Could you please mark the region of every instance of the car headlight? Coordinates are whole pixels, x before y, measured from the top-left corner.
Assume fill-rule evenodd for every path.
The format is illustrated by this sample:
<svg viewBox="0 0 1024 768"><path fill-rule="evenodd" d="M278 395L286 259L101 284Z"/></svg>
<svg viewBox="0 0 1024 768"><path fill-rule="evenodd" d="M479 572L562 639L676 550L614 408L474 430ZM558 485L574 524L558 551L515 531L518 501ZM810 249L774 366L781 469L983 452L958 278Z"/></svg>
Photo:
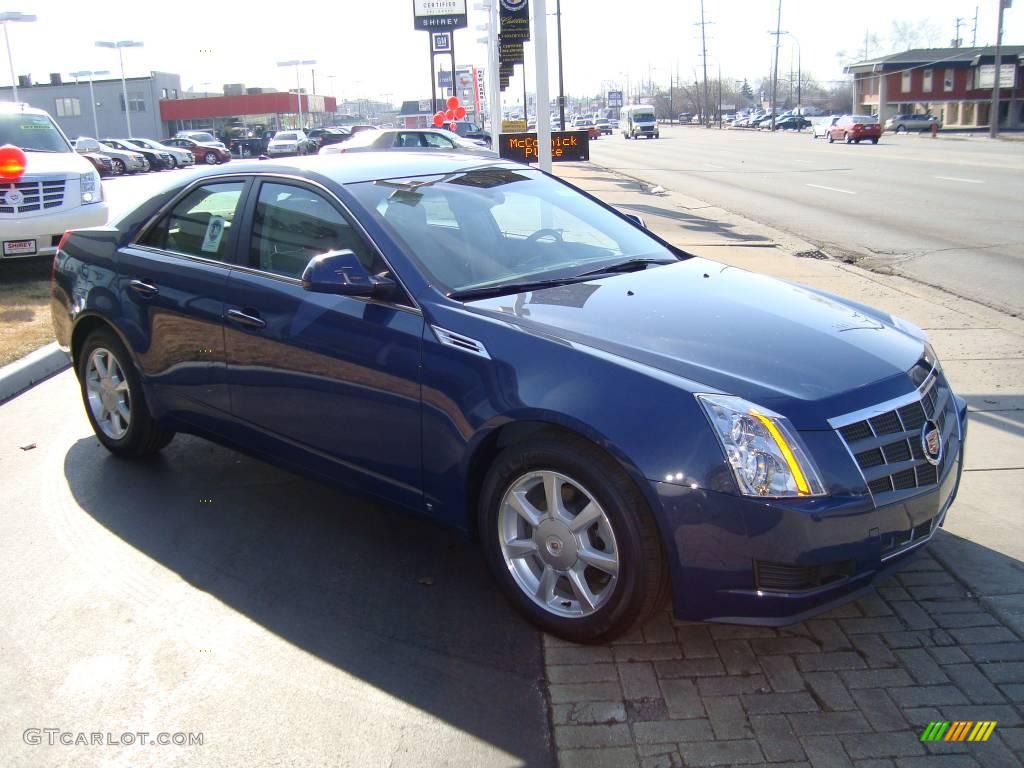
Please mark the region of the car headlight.
<svg viewBox="0 0 1024 768"><path fill-rule="evenodd" d="M89 173L81 174L80 179L81 202L83 205L98 202L102 200L101 184L99 175L95 170Z"/></svg>
<svg viewBox="0 0 1024 768"><path fill-rule="evenodd" d="M738 397L699 393L698 398L722 446L742 495L759 497L805 497L823 495L825 491L816 468L803 448L800 440L786 418Z"/></svg>
<svg viewBox="0 0 1024 768"><path fill-rule="evenodd" d="M890 315L890 320L893 326L905 333L921 341L928 342L929 338L927 332L916 325L900 317L894 315Z"/></svg>

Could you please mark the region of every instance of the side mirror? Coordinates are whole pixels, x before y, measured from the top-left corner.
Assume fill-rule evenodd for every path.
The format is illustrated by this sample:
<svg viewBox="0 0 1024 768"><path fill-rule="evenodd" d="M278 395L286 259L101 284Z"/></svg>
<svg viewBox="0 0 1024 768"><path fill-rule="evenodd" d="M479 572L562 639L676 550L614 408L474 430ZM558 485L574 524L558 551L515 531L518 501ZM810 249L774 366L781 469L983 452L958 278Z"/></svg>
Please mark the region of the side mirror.
<svg viewBox="0 0 1024 768"><path fill-rule="evenodd" d="M329 252L313 257L302 274L301 281L304 289L311 292L379 298L389 298L394 292L397 284L392 279L371 274L366 269L352 250L344 249Z"/></svg>
<svg viewBox="0 0 1024 768"><path fill-rule="evenodd" d="M636 214L621 212L623 216L630 220L638 226L644 229L648 229L645 220L640 216Z"/></svg>

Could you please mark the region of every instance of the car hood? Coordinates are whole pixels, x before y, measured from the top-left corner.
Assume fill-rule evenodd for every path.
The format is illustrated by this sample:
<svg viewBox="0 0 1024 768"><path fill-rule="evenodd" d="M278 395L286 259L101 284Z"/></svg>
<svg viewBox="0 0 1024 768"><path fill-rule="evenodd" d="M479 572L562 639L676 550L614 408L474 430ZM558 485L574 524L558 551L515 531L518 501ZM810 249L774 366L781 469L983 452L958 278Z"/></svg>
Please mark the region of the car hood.
<svg viewBox="0 0 1024 768"><path fill-rule="evenodd" d="M78 153L73 152L53 153L28 151L26 155L26 163L25 176L32 176L36 174L67 173L88 173L94 170L92 164Z"/></svg>
<svg viewBox="0 0 1024 768"><path fill-rule="evenodd" d="M473 301L466 305L470 311L496 316L542 335L597 349L674 374L692 382L694 391L716 390L743 397L788 416L799 429L827 429L827 418L862 408L914 389L908 373L923 354L924 342L894 327L889 316L803 287L703 259L694 258L675 264L518 294Z"/></svg>

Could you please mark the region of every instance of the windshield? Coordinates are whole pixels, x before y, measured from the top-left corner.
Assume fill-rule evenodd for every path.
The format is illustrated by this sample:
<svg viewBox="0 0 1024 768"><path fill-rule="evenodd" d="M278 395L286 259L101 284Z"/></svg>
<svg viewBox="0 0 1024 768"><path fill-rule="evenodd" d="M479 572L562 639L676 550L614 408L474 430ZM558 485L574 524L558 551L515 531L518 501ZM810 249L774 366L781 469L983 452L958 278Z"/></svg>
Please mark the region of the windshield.
<svg viewBox="0 0 1024 768"><path fill-rule="evenodd" d="M677 260L677 255L645 232L575 190L532 169L482 168L446 175L359 183L348 186L362 205L400 242L442 291L448 292L540 280L570 278L631 259Z"/></svg>
<svg viewBox="0 0 1024 768"><path fill-rule="evenodd" d="M0 145L12 144L24 150L29 150L62 153L73 151L50 118L44 114L0 114Z"/></svg>
<svg viewBox="0 0 1024 768"><path fill-rule="evenodd" d="M215 142L218 140L210 133L199 132L195 133L191 133L186 137L195 141L200 142Z"/></svg>
<svg viewBox="0 0 1024 768"><path fill-rule="evenodd" d="M274 140L285 141L297 141L297 134L289 132L282 132L278 133L274 136Z"/></svg>
<svg viewBox="0 0 1024 768"><path fill-rule="evenodd" d="M633 117L634 121L655 121L655 115L653 111L649 112L636 112Z"/></svg>

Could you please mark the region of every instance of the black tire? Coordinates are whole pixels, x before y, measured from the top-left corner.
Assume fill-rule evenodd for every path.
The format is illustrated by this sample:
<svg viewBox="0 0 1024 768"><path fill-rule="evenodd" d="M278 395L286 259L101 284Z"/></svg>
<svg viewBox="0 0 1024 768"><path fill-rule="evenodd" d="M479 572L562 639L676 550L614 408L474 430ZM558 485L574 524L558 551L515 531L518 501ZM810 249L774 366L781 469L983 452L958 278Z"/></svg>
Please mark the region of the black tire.
<svg viewBox="0 0 1024 768"><path fill-rule="evenodd" d="M870 139L870 140L873 145L877 145L879 141L878 137Z"/></svg>
<svg viewBox="0 0 1024 768"><path fill-rule="evenodd" d="M118 176L125 175L127 170L125 163L121 160L117 158L112 158L112 164L113 174Z"/></svg>
<svg viewBox="0 0 1024 768"><path fill-rule="evenodd" d="M140 379L128 352L118 337L109 329L97 329L88 336L83 345L76 364L80 387L87 416L99 441L114 455L124 458L139 458L157 453L173 439L175 433L161 428L152 417L146 402ZM100 348L107 350L117 361L127 383L131 414L131 418L124 435L117 440L105 433L96 420L90 405L87 390L86 371L91 355Z"/></svg>
<svg viewBox="0 0 1024 768"><path fill-rule="evenodd" d="M899 125L896 129L896 133L899 134L903 134L907 133L907 128L903 125Z"/></svg>
<svg viewBox="0 0 1024 768"><path fill-rule="evenodd" d="M834 139L832 134L831 131L827 134L827 142L830 143L834 143Z"/></svg>
<svg viewBox="0 0 1024 768"><path fill-rule="evenodd" d="M843 136L845 144L851 144L853 140L852 139L852 138L848 133L844 132Z"/></svg>
<svg viewBox="0 0 1024 768"><path fill-rule="evenodd" d="M617 463L593 444L579 438L549 432L510 447L500 454L489 469L482 489L478 511L479 527L486 559L503 592L521 614L545 632L577 643L598 643L610 641L644 622L666 602L669 592L668 570L657 525L645 499L633 482ZM559 472L585 487L604 510L616 540L619 560L618 576L606 601L588 615L576 617L559 616L540 606L520 588L505 561L500 540L498 520L502 500L512 485L526 473L542 470Z"/></svg>
<svg viewBox="0 0 1024 768"><path fill-rule="evenodd" d="M218 157L216 153L212 151L208 151L203 155L203 159L204 163L208 165L213 165L218 163Z"/></svg>

